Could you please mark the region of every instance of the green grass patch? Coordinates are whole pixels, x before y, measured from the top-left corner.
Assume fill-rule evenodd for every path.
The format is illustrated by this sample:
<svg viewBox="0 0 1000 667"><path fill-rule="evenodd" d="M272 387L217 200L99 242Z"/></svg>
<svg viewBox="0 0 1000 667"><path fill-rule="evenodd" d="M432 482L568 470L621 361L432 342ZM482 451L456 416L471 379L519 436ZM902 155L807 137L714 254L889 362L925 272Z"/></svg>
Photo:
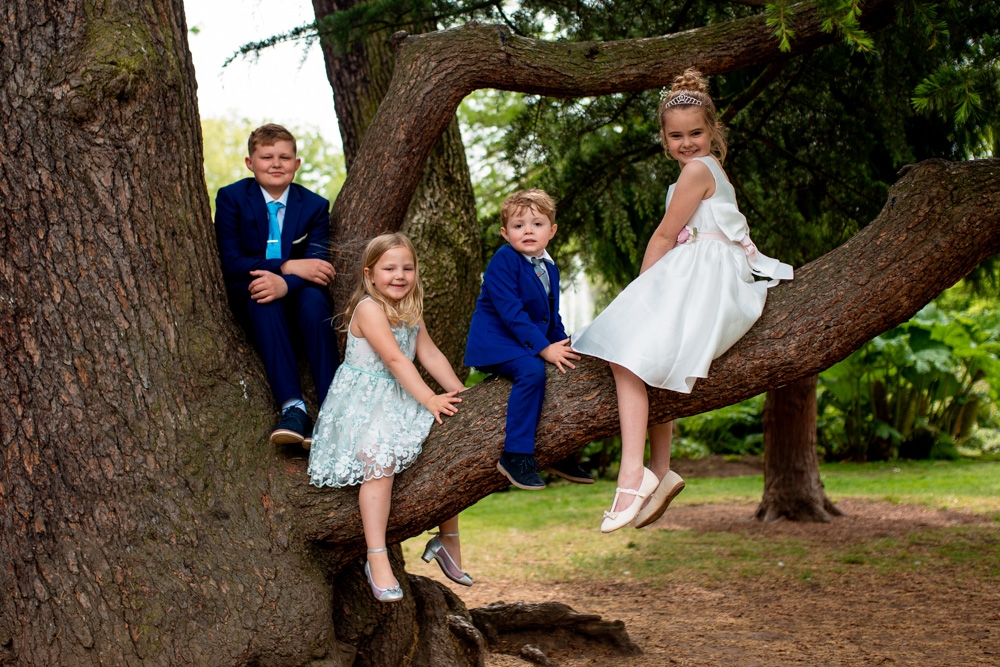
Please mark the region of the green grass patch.
<svg viewBox="0 0 1000 667"><path fill-rule="evenodd" d="M918 504L938 508L968 510L1000 516L1000 463L962 460L958 461L901 461L863 464L841 463L821 465L821 476L828 495L836 502L839 498L847 497L896 503Z"/></svg>
<svg viewBox="0 0 1000 667"><path fill-rule="evenodd" d="M741 578L786 578L790 585L815 585L864 574L886 578L923 568L950 568L980 578L1000 579L1000 526L995 523L925 529L903 536L819 547L807 539L765 536L751 530L710 531L624 529L605 536L598 531L602 516L614 493L614 482L602 480L591 486L554 482L543 492L528 492L515 489L489 496L462 513L463 556L474 575L520 581L625 580L633 578L655 588L673 581L697 581L704 585ZM832 464L820 466L827 493L836 501L848 498L939 507L984 513L1000 523L1000 462L895 462L883 464ZM678 507L705 504L746 504L748 516L764 490L762 476L691 479L673 505ZM422 535L403 544L407 560L414 566L428 537Z"/></svg>

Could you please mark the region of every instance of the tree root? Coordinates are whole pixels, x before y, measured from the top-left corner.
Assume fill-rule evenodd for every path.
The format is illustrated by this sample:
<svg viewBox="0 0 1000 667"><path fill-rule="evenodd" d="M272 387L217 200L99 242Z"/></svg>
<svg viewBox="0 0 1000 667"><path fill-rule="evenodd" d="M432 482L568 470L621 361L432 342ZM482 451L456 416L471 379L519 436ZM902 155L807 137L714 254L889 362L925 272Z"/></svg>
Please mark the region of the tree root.
<svg viewBox="0 0 1000 667"><path fill-rule="evenodd" d="M491 651L519 656L537 664L553 664L544 653L553 650L610 650L620 655L630 656L639 655L642 651L629 637L622 621L603 621L599 615L578 613L568 606L559 602L535 603L520 602L509 604L500 602L469 610L473 621L485 638Z"/></svg>

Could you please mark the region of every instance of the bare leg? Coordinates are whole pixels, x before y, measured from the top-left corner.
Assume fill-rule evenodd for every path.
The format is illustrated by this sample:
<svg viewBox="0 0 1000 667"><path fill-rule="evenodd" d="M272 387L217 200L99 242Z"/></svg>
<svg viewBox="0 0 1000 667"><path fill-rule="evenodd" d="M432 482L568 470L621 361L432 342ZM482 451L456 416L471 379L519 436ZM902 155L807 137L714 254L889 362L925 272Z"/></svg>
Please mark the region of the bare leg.
<svg viewBox="0 0 1000 667"><path fill-rule="evenodd" d="M359 504L365 538L368 550L386 547L385 536L390 507L391 495L394 475L389 475L384 477L363 482L359 491ZM368 561L374 583L380 588L390 588L398 584L391 568L387 552L368 553Z"/></svg>
<svg viewBox="0 0 1000 667"><path fill-rule="evenodd" d="M459 534L459 524L458 515L439 524L440 540L450 556L457 566L461 569L461 550L459 537L445 537L446 534Z"/></svg>
<svg viewBox="0 0 1000 667"><path fill-rule="evenodd" d="M649 468L656 474L658 478L662 479L670 469L670 460L672 437L672 421L649 427L650 448L651 452Z"/></svg>
<svg viewBox="0 0 1000 667"><path fill-rule="evenodd" d="M642 482L643 474L643 466L648 418L648 397L645 384L639 377L624 367L610 363L616 384L622 439L622 453L617 485L622 488L638 489ZM612 510L621 511L630 506L636 497L630 494L619 494L617 506Z"/></svg>

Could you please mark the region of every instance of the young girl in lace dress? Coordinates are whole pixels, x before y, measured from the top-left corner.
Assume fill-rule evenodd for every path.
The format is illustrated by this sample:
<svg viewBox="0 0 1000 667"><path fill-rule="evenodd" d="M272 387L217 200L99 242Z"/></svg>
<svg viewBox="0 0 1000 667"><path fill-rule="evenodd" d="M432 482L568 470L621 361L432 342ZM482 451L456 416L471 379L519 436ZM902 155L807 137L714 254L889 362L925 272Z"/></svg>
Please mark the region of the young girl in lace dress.
<svg viewBox="0 0 1000 667"><path fill-rule="evenodd" d="M610 510L605 512L601 530L608 533L631 523L640 528L658 519L674 496L684 488L684 481L670 469L671 423L649 426L650 469L643 467L649 404L646 385L689 394L697 378L706 377L712 360L721 355L747 332L762 314L768 287L792 276L792 267L760 254L750 239L746 219L738 210L734 190L721 166L726 155L726 142L705 79L693 69L676 78L673 88L663 96L659 111L662 144L668 157L679 161L682 173L668 191L665 215L648 243L639 275L589 326L573 335L571 345L576 351L609 361L615 378L622 436L622 456L616 493ZM768 281L756 281L754 275L772 278Z"/></svg>
<svg viewBox="0 0 1000 667"><path fill-rule="evenodd" d="M404 595L390 567L385 540L394 475L414 463L434 421L441 423L441 415L454 415L464 386L430 337L422 320L423 295L415 251L407 236L397 233L378 236L367 245L358 285L344 314L348 324L345 359L338 369L319 414L313 436L308 469L313 485L339 487L360 484L359 502L368 555L365 570L375 598L383 602L399 600ZM424 561L437 560L445 576L462 585L472 585L472 579L461 570L457 516L441 524L439 534L426 545ZM413 362L414 356L447 392L438 395L425 383Z"/></svg>

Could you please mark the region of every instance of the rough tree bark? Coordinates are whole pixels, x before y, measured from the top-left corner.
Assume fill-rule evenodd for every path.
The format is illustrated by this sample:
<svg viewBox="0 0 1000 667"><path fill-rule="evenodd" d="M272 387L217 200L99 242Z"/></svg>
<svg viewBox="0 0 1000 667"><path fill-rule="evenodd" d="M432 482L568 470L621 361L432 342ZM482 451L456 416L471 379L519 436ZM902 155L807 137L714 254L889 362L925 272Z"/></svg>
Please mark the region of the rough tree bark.
<svg viewBox="0 0 1000 667"><path fill-rule="evenodd" d="M425 290L425 320L437 343L461 377L465 376L463 361L466 335L478 293L482 262L482 245L479 233L474 192L457 119L454 115L430 153L399 229L408 234L415 244L421 264L421 275ZM332 87L348 172L357 156L363 138L389 87L394 60L387 30L368 32L345 53L339 53L329 41L321 40L328 77ZM312 0L317 22L337 11L357 5L357 0ZM346 273L335 284L335 300L342 305L354 287L354 273ZM373 219L365 231L370 235L396 228L384 220ZM423 32L427 27L415 22L406 28L409 32ZM343 245L334 244L334 253ZM348 262L357 260L348 253Z"/></svg>
<svg viewBox="0 0 1000 667"><path fill-rule="evenodd" d="M826 497L820 478L816 445L817 427L816 375L811 375L767 392L763 413L765 454L764 459L764 493L754 518L763 521L775 521L781 519L801 521L830 522L832 517L844 514Z"/></svg>
<svg viewBox="0 0 1000 667"><path fill-rule="evenodd" d="M204 179L194 79L181 0L96 2L11 0L0 18L0 429L0 663L26 665L150 664L299 664L332 651L331 588L309 546L292 535L290 517L275 500L273 454L265 445L273 410L261 369L226 313Z"/></svg>

